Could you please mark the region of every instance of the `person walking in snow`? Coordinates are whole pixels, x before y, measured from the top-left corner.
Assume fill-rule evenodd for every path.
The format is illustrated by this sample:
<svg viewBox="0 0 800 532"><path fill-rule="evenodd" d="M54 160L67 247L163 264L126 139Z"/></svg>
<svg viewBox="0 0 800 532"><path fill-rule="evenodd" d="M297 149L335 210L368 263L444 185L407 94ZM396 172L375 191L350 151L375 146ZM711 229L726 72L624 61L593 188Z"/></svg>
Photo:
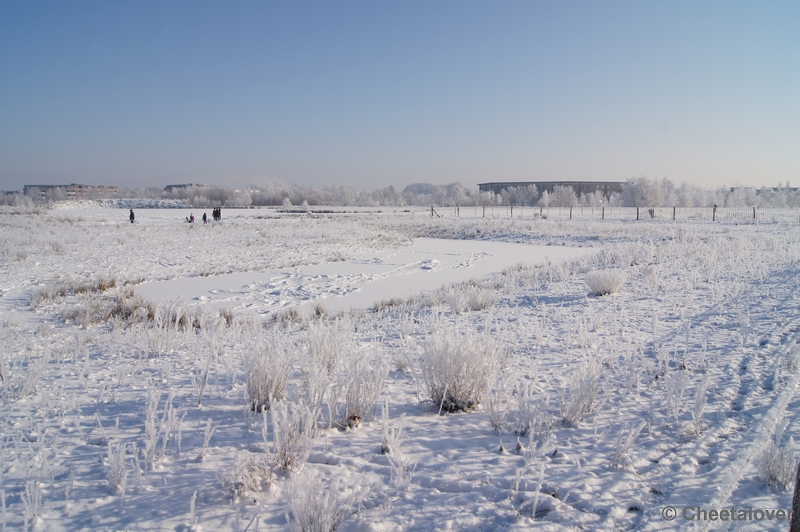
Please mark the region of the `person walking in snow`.
<svg viewBox="0 0 800 532"><path fill-rule="evenodd" d="M134 224L135 217L133 209L130 209L130 216L129 214L130 223Z"/></svg>
<svg viewBox="0 0 800 532"><path fill-rule="evenodd" d="M207 215L204 211L202 218L204 226L206 223L207 225Z"/></svg>

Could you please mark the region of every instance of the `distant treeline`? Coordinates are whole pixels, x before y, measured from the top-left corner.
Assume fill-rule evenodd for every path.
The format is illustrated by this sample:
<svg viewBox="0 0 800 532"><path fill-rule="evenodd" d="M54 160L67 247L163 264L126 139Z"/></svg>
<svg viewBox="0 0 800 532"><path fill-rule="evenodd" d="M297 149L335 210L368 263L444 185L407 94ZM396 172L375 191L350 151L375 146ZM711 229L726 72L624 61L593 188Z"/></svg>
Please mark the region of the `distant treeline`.
<svg viewBox="0 0 800 532"><path fill-rule="evenodd" d="M499 194L466 188L458 182L445 185L418 183L408 185L400 193L392 186L371 190L360 190L348 185L313 187L295 184L290 186L280 182L238 189L201 185L173 188L170 192L160 188L119 189L111 195L94 196L91 190L83 199L135 198L183 200L190 207L308 206L328 205L373 207L432 206L444 207L505 205L555 207L597 206L662 207L746 207L800 207L800 191L788 186L754 188L746 187L707 189L685 182L677 186L670 179L630 178L623 185L621 193L605 197L599 192L578 196L570 186L556 186L552 193L541 192L533 185L507 188ZM16 193L0 196L1 203L21 206L55 202L68 199L62 188L49 189L44 198L35 198Z"/></svg>

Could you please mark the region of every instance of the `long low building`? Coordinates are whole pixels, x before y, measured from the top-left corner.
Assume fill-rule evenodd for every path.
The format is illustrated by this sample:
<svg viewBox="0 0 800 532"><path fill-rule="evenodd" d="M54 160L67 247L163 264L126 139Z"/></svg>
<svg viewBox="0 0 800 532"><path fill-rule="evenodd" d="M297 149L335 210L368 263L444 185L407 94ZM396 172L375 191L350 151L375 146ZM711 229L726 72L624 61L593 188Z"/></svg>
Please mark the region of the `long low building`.
<svg viewBox="0 0 800 532"><path fill-rule="evenodd" d="M530 185L535 185L540 194L545 191L552 194L556 186L570 186L578 196L597 192L601 192L606 199L613 193L621 193L623 182L576 181L536 181L534 182L491 182L478 184L480 191L490 191L496 194L500 194L502 190L514 187L526 187Z"/></svg>
<svg viewBox="0 0 800 532"><path fill-rule="evenodd" d="M66 185L24 185L23 194L40 199L46 199L49 193L59 189L63 192L63 199L82 199L94 194L102 196L119 192L117 186L101 185L89 185L73 183Z"/></svg>

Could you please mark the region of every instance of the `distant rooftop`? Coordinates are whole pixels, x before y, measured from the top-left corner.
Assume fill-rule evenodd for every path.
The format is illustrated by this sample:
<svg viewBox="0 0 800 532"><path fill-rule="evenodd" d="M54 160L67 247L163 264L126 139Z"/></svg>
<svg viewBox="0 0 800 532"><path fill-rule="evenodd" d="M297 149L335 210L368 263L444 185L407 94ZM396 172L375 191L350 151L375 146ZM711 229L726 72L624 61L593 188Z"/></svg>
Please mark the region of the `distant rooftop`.
<svg viewBox="0 0 800 532"><path fill-rule="evenodd" d="M184 184L173 184L165 186L164 189L166 192L170 192L176 189L184 189L192 187L205 188L210 188L211 185L206 184L194 183L188 183Z"/></svg>

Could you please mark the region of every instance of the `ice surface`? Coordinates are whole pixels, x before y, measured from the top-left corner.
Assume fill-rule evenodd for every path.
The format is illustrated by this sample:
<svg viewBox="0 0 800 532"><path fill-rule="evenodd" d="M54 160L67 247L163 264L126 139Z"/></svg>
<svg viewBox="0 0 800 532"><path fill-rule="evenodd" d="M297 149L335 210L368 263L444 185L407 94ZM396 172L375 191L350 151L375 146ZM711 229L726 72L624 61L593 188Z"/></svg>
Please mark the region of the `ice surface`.
<svg viewBox="0 0 800 532"><path fill-rule="evenodd" d="M189 304L223 306L266 313L291 303L298 304L307 314L316 302L322 302L329 311L345 311L370 308L376 303L394 298L409 298L451 283L497 274L519 263L534 264L572 259L589 249L544 246L516 243L418 238L412 245L399 249L358 256L346 261L297 267L289 269L219 275L205 278L184 278L144 283L136 288L138 293L160 303L181 299Z"/></svg>

